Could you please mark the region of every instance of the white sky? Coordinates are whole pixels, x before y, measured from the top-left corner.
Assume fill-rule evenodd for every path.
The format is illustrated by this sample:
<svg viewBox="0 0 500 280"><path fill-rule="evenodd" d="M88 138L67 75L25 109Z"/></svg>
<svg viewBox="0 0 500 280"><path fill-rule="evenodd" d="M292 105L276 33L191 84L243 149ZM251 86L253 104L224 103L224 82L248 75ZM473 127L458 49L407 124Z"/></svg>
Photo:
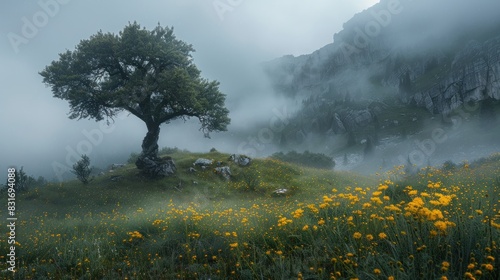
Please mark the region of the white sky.
<svg viewBox="0 0 500 280"><path fill-rule="evenodd" d="M42 175L50 179L56 178L51 165L56 162L63 164L69 153L66 148L75 149L85 138L81 131L98 129L100 125L91 120L70 120L66 117L69 110L68 102L53 98L49 88L45 87L38 73L66 49L73 50L81 39L86 39L99 30L117 33L129 22L135 21L149 29L158 24L174 26L176 37L193 45L196 50L194 58L204 77L217 80L221 83L221 90L227 94L227 104L230 110L242 106L238 92L252 82L245 73L245 69L258 63L289 54L298 55L310 53L333 41L333 34L341 30L343 24L355 14L378 2L374 0L322 0L310 1L288 0L220 0L214 1L184 0L168 1L152 0L144 1L92 0L86 1L66 0L10 1L0 3L0 82L1 86L0 97L0 180L4 180L7 166L24 166L29 175ZM96 163L122 160L133 151L138 151L146 131L142 123L131 117L117 122L114 131L104 135L103 142L93 146L89 157ZM162 129L160 145L198 150L213 146L223 150L222 144L203 138L194 125L195 139L190 141L177 137L167 124ZM244 125L236 110L232 111L233 125ZM39 24L36 31L27 29L26 22ZM11 41L14 35L24 41L16 46ZM230 9L222 13L216 11L215 4ZM44 2L49 10L43 10Z"/></svg>

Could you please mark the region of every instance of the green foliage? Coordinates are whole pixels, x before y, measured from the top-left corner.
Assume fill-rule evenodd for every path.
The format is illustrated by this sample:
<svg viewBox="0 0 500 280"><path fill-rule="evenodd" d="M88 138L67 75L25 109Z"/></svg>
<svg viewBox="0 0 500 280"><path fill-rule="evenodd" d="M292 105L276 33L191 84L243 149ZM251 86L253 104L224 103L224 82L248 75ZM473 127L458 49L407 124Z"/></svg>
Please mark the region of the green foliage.
<svg viewBox="0 0 500 280"><path fill-rule="evenodd" d="M165 155L169 155L179 152L179 149L176 147L170 148L172 147L166 147L162 148L159 152L159 154Z"/></svg>
<svg viewBox="0 0 500 280"><path fill-rule="evenodd" d="M198 69L194 63L191 54L194 50L192 46L176 38L172 28L159 26L150 31L134 22L128 25L118 34L99 32L88 39L81 40L74 51L69 50L59 55L59 60L53 62L40 72L44 83L51 87L54 97L68 101L70 106L70 119L79 119L112 120L120 111L128 111L146 123L148 130L148 134L143 143L143 153L154 158L157 156L157 143L160 125L180 118L184 119L194 117L200 121L202 131L208 136L211 131L225 131L230 121L229 112L225 107L225 95L218 90L219 83L202 78Z"/></svg>
<svg viewBox="0 0 500 280"><path fill-rule="evenodd" d="M255 159L251 166L234 170L241 172L252 170L262 185L282 186L297 185L300 192L290 197L271 197L266 193L234 192L212 201L211 192L233 183L220 180L211 170L186 171L198 157L211 158L217 161L227 159L229 155L216 153L196 154L179 152L171 155L179 164L178 178L169 177L158 181L144 181L125 168L117 172L127 178L120 182L111 182L104 176L83 189L76 180L22 193L17 201L24 230L16 239L20 244L16 256L24 261L19 263L16 279L113 279L134 278L143 279L334 279L446 279L463 279L466 272L482 274L481 279L499 279L499 219L496 214L498 188L493 183L499 174L500 163L497 156L484 161L481 165L457 167L451 176L439 169L431 169L428 174L418 174L403 181L391 182L380 177L365 177L350 173L299 167L273 159ZM442 211L448 225L445 231L437 230L436 221L406 214L410 201L420 196L426 208ZM434 206L429 202L442 197L452 197L450 204ZM165 185L178 184L179 180L183 181L181 190L166 189ZM0 255L8 254L8 246L0 246ZM429 181L439 183L439 188L427 186ZM189 185L191 179L199 181L198 185ZM474 264L474 269L467 268L470 263Z"/></svg>
<svg viewBox="0 0 500 280"><path fill-rule="evenodd" d="M199 118L205 131L224 130L229 122L228 110L224 108L225 97L218 89L218 82L200 78L200 72L193 63L191 54L194 50L192 46L176 38L172 28L158 26L151 31L141 28L139 24L133 23L127 26L118 34L99 32L86 40L82 40L75 50L62 53L58 61L54 61L41 72L44 82L51 87L55 97L70 101L70 118L92 118L98 120L114 117L119 111L126 110L145 121L147 117L155 117L156 122L162 123L185 116Z"/></svg>
<svg viewBox="0 0 500 280"><path fill-rule="evenodd" d="M47 182L45 178L41 176L40 176L36 179L25 172L23 167L20 167L22 168L16 170L16 180L15 187L14 189L18 192L20 192L28 190L37 187L41 187L47 184ZM8 186L8 180L5 185L6 186Z"/></svg>
<svg viewBox="0 0 500 280"><path fill-rule="evenodd" d="M90 166L90 160L88 156L84 155L82 155L80 160L73 165L73 169L72 171L83 184L87 184L90 182L89 179L91 173L93 168L91 167Z"/></svg>
<svg viewBox="0 0 500 280"><path fill-rule="evenodd" d="M128 164L135 164L135 163L139 157L141 155L138 153L132 152L129 157L127 161Z"/></svg>
<svg viewBox="0 0 500 280"><path fill-rule="evenodd" d="M335 162L333 158L320 153L313 153L306 151L303 153L298 153L295 151L291 151L285 154L282 152L274 153L271 157L282 161L287 162L298 164L305 166L319 168L327 169L331 169L335 167Z"/></svg>

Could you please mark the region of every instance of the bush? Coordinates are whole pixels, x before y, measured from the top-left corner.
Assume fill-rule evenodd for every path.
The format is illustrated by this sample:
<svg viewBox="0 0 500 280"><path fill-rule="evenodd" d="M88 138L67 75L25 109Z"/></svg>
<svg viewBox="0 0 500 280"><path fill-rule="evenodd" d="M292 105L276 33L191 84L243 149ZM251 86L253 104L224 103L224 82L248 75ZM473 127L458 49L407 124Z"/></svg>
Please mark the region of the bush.
<svg viewBox="0 0 500 280"><path fill-rule="evenodd" d="M456 169L457 165L452 161L450 160L448 160L443 163L442 168L445 171L452 171Z"/></svg>
<svg viewBox="0 0 500 280"><path fill-rule="evenodd" d="M25 191L32 187L36 184L37 181L32 177L28 175L24 171L22 166L21 165L21 169L17 170L16 168L16 182L14 188L17 192ZM8 181L5 184L5 186L9 186Z"/></svg>
<svg viewBox="0 0 500 280"><path fill-rule="evenodd" d="M72 171L83 184L87 184L90 182L89 178L93 168L91 167L90 166L90 160L87 155L82 155L80 160L73 165L73 169Z"/></svg>
<svg viewBox="0 0 500 280"><path fill-rule="evenodd" d="M310 167L326 169L331 169L335 167L335 162L333 158L320 153L313 153L306 151L303 153L298 153L295 151L291 151L285 154L282 152L275 153L270 157L286 162L288 162Z"/></svg>
<svg viewBox="0 0 500 280"><path fill-rule="evenodd" d="M179 152L179 149L176 147L170 148L172 147L163 147L159 152L159 154L164 155L173 154Z"/></svg>

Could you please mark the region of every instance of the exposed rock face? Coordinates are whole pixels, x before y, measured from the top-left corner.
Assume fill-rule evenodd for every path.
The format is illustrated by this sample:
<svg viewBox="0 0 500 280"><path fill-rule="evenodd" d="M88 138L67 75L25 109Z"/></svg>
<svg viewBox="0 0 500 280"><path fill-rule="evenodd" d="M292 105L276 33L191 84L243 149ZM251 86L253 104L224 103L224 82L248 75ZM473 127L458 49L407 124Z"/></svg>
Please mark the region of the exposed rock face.
<svg viewBox="0 0 500 280"><path fill-rule="evenodd" d="M473 40L468 42L461 51L455 55L450 65L444 65L445 70L436 82L436 83L424 89L417 89L415 93L411 96L408 102L413 102L417 105L425 107L430 111L434 113L447 113L461 106L464 102L484 100L488 98L500 99L500 35L483 43Z"/></svg>
<svg viewBox="0 0 500 280"><path fill-rule="evenodd" d="M334 125L333 129L335 133L345 133L347 131L343 123L340 118L339 114L337 113L335 113L334 116L334 121L333 125Z"/></svg>
<svg viewBox="0 0 500 280"><path fill-rule="evenodd" d="M110 169L112 169L112 170L120 168L125 166L127 164L119 164L115 163L113 164L112 164Z"/></svg>
<svg viewBox="0 0 500 280"><path fill-rule="evenodd" d="M460 1L459 7L454 7L456 3L450 0L442 0L439 6L429 0L412 1L408 0L381 0L378 4L356 15L343 26L343 30L333 36L335 41L310 54L296 57L290 55L265 63L265 68L276 90L290 96L306 98L310 96L327 95L343 98L349 91L355 100L362 99L376 100L377 96L373 93L374 89L390 94L404 103L424 107L432 113L447 113L469 101L477 101L489 98L500 99L500 11L500 2L481 0L474 2ZM369 118L369 111L348 116L334 115L334 130L343 131L354 125L364 125ZM390 2L399 2L398 12L390 13L388 18L381 18L381 14L388 13ZM470 10L482 10L481 14L472 16ZM375 32L370 33L369 26L378 25Z"/></svg>

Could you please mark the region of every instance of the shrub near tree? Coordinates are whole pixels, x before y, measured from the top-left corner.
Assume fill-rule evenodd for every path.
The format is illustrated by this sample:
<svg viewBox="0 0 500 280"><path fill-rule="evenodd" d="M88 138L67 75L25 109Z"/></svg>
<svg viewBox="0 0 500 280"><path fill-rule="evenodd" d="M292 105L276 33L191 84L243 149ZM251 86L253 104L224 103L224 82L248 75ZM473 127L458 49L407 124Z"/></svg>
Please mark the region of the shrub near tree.
<svg viewBox="0 0 500 280"><path fill-rule="evenodd" d="M72 171L83 184L87 184L92 180L90 179L89 181L90 175L93 169L94 168L90 167L90 160L88 156L84 155L82 155L80 160L73 165L73 169Z"/></svg>

